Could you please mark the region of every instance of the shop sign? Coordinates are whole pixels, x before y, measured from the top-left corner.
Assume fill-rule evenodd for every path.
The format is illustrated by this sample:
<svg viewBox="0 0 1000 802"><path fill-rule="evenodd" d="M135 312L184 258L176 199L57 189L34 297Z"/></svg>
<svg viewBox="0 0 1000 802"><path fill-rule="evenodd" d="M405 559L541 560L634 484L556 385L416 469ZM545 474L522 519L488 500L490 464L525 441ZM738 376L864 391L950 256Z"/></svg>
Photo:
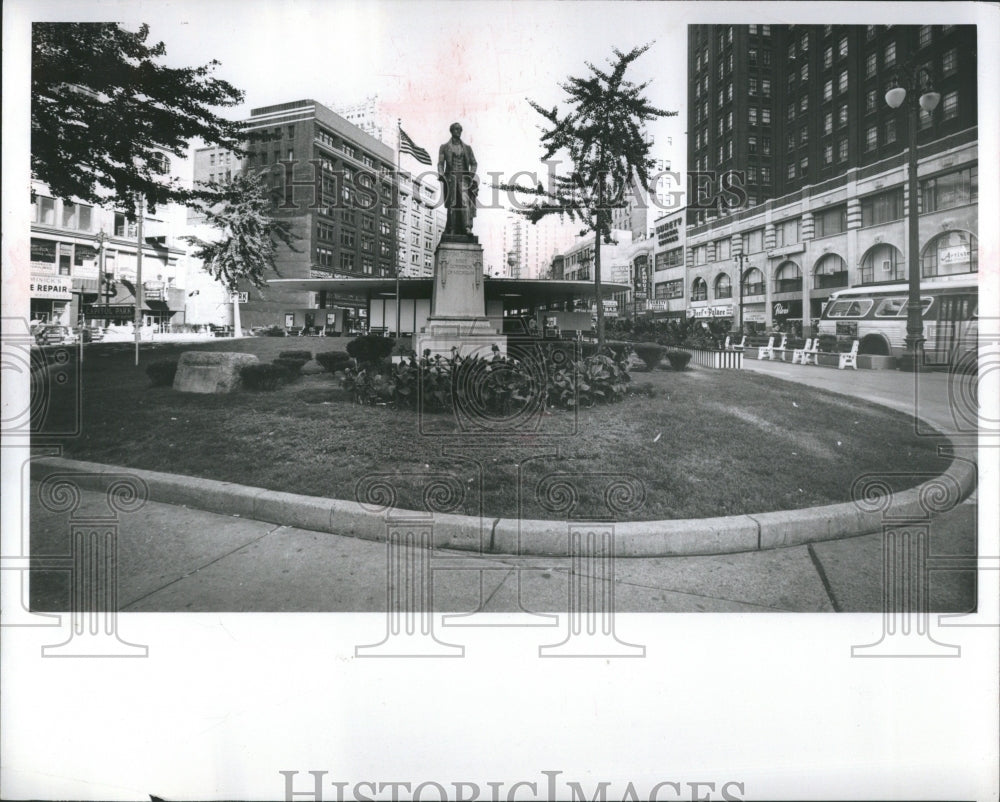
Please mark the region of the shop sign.
<svg viewBox="0 0 1000 802"><path fill-rule="evenodd" d="M612 314L617 315L618 311L618 304L617 300L603 300L605 314Z"/></svg>
<svg viewBox="0 0 1000 802"><path fill-rule="evenodd" d="M668 300L648 300L646 307L647 309L653 311L667 311L668 307Z"/></svg>
<svg viewBox="0 0 1000 802"><path fill-rule="evenodd" d="M970 249L966 244L954 246L939 249L938 254L938 260L940 265L945 266L964 265L969 263L970 259Z"/></svg>
<svg viewBox="0 0 1000 802"><path fill-rule="evenodd" d="M712 307L700 307L693 310L695 318L707 318L713 316Z"/></svg>
<svg viewBox="0 0 1000 802"><path fill-rule="evenodd" d="M786 316L800 317L802 313L802 308L801 301L777 301L772 304L772 317L788 317Z"/></svg>
<svg viewBox="0 0 1000 802"><path fill-rule="evenodd" d="M732 305L724 305L722 306L715 306L711 308L712 316L715 317L731 317L733 313L733 309Z"/></svg>
<svg viewBox="0 0 1000 802"><path fill-rule="evenodd" d="M38 275L31 275L30 294L31 298L41 298L67 300L72 299L72 285L70 277Z"/></svg>

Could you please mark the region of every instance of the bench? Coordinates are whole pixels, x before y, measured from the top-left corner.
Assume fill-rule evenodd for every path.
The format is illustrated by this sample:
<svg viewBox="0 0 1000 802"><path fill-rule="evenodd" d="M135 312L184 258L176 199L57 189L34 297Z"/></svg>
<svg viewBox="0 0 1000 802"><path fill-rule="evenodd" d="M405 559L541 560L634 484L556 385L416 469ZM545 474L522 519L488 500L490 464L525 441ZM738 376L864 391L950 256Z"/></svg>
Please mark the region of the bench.
<svg viewBox="0 0 1000 802"><path fill-rule="evenodd" d="M854 340L850 351L839 354L839 358L838 369L843 369L848 366L852 367L855 370L857 370L857 360L859 345L859 340Z"/></svg>

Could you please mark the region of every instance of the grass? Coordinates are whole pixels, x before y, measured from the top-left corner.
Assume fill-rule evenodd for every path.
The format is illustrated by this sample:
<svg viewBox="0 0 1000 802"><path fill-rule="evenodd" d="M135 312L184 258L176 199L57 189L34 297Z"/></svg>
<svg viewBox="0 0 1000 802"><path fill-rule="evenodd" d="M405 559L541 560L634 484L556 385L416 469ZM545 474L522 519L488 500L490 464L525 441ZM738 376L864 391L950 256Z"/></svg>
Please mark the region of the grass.
<svg viewBox="0 0 1000 802"><path fill-rule="evenodd" d="M143 347L140 368L134 366L131 344L88 345L82 370L82 409L74 410L70 382L54 390L43 430L55 431L79 414L81 434L57 439L66 457L215 479L322 497L354 499L359 481L393 485L398 507L479 514L487 517L648 519L702 517L782 510L847 501L854 478L866 473L942 472L948 461L936 455L935 438L916 437L910 417L852 399L754 373L703 369L635 371L632 394L622 403L571 413L555 410L541 417L537 431L481 440L464 436L452 416L436 415L421 421L415 412L354 405L331 374L304 377L274 392L198 395L151 387L143 367L156 358L174 358L187 349L255 352L263 362L288 349L344 350L347 340L316 338L252 338ZM626 509L610 515L604 494L618 475L631 476L635 493ZM555 472L575 496L545 493ZM437 494L425 494L426 487L437 482Z"/></svg>

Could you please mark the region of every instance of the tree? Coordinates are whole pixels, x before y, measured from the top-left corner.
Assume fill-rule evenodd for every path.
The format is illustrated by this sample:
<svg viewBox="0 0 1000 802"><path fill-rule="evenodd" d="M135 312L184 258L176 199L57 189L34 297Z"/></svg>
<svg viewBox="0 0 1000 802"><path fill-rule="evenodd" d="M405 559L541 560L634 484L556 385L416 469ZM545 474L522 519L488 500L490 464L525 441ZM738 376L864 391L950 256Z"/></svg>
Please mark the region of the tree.
<svg viewBox="0 0 1000 802"><path fill-rule="evenodd" d="M517 210L534 223L549 215L558 214L585 225L584 233L593 232L595 236L594 274L599 346L604 345L604 311L601 296L601 272L600 249L602 241L611 245L612 210L627 205L627 193L637 185L649 192L650 149L653 143L644 136L643 124L660 117L675 116L677 112L663 111L651 105L643 94L649 83L636 84L624 78L628 67L651 47L650 43L625 53L615 48L610 71L604 71L587 62L589 74L584 77L571 77L559 87L567 94L569 110L561 116L556 105L550 110L529 99L528 103L548 121L549 127L542 130L543 159L548 160L560 153L566 154L572 167L571 175L554 176L549 188L501 185L501 189L525 193L538 199Z"/></svg>
<svg viewBox="0 0 1000 802"><path fill-rule="evenodd" d="M191 188L165 176L164 153L186 158L190 140L199 138L208 144L226 147L242 155L242 123L222 119L210 109L235 105L243 100L243 93L225 81L210 76L218 61L196 68L171 68L157 62L167 53L163 42L147 46L148 24L133 33L113 23L33 23L32 36L31 168L34 176L60 198L113 206L134 215L137 196L142 195L153 209L171 201L194 207L219 201L218 188Z"/></svg>
<svg viewBox="0 0 1000 802"><path fill-rule="evenodd" d="M207 224L219 230L222 236L216 241L207 241L194 236L182 237L187 243L196 247L192 257L203 260L205 269L231 291L235 291L240 280L246 279L256 288L263 288L265 271L269 269L276 272L275 257L278 244L283 243L293 251L297 251L293 243L300 237L291 230L289 221L273 218L267 188L256 172L237 173L228 183L213 185L227 197L222 203L205 211Z"/></svg>

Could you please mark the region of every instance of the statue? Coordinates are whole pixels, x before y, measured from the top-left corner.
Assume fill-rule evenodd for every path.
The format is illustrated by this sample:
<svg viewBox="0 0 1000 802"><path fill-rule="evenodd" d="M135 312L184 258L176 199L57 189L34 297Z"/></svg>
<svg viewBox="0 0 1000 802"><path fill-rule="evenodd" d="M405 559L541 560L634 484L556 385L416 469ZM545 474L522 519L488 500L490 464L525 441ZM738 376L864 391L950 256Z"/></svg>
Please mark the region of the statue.
<svg viewBox="0 0 1000 802"><path fill-rule="evenodd" d="M477 163L471 147L461 141L462 126L458 123L450 125L451 139L440 146L438 165L439 179L443 185L447 215L445 235L472 236L472 225L476 211L476 199L478 191Z"/></svg>

